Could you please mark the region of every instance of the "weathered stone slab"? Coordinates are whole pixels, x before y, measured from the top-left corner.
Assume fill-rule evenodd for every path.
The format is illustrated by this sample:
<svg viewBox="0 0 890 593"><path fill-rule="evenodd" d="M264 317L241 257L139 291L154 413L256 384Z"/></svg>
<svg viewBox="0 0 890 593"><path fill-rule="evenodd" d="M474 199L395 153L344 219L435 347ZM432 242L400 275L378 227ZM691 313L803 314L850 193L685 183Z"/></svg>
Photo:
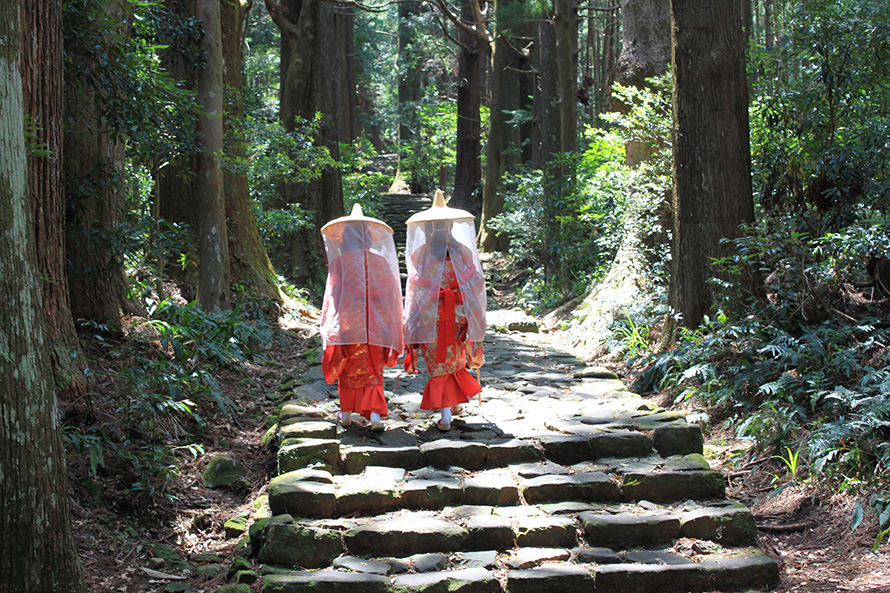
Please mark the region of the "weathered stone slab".
<svg viewBox="0 0 890 593"><path fill-rule="evenodd" d="M685 417L681 412L660 409L659 411L655 411L642 414L635 414L633 418L634 426L640 430L654 430L669 423L682 422L686 423Z"/></svg>
<svg viewBox="0 0 890 593"><path fill-rule="evenodd" d="M554 463L549 460L543 460L536 463L527 463L510 465L509 469L522 478L530 478L553 474L566 474L571 473L567 467Z"/></svg>
<svg viewBox="0 0 890 593"><path fill-rule="evenodd" d="M743 590L753 588L770 588L779 581L779 568L775 559L753 552L733 556L708 558L699 564L708 573L708 587L721 590Z"/></svg>
<svg viewBox="0 0 890 593"><path fill-rule="evenodd" d="M509 506L520 504L519 489L515 480L510 473L502 469L495 469L481 472L465 479L463 491L463 500L465 504L476 505Z"/></svg>
<svg viewBox="0 0 890 593"><path fill-rule="evenodd" d="M335 491L337 502L337 510L340 515L348 515L365 511L384 512L397 506L401 503L398 487L405 474L404 470L397 468L390 468L375 466L368 466L361 476L340 476L335 479Z"/></svg>
<svg viewBox="0 0 890 593"><path fill-rule="evenodd" d="M290 474L284 474L273 479L269 486L269 506L273 515L290 514L295 516L325 518L334 516L336 508L336 499L333 485L314 481L303 481Z"/></svg>
<svg viewBox="0 0 890 593"><path fill-rule="evenodd" d="M332 439L324 439L307 438L303 439L289 439L286 444L279 449L277 458L279 474L304 468L314 462L321 462L335 468L339 460L339 441Z"/></svg>
<svg viewBox="0 0 890 593"><path fill-rule="evenodd" d="M613 514L586 512L579 515L589 545L621 549L668 544L680 535L680 519L670 515L639 515L627 513Z"/></svg>
<svg viewBox="0 0 890 593"><path fill-rule="evenodd" d="M529 547L560 548L572 548L576 542L575 532L577 523L571 518L565 517L521 517L516 520L515 527L516 541L518 546Z"/></svg>
<svg viewBox="0 0 890 593"><path fill-rule="evenodd" d="M574 372L574 377L578 379L606 379L616 381L620 381L620 378L613 372L604 367L594 366L592 367L587 367Z"/></svg>
<svg viewBox="0 0 890 593"><path fill-rule="evenodd" d="M402 557L421 552L452 552L464 549L467 537L467 531L455 523L420 513L406 513L398 516L381 516L368 523L346 531L344 535L347 547L353 554L361 556L389 556Z"/></svg>
<svg viewBox="0 0 890 593"><path fill-rule="evenodd" d="M307 438L330 439L335 438L337 428L335 423L326 421L305 421L303 422L296 422L286 425L280 426L280 436L282 440L290 438Z"/></svg>
<svg viewBox="0 0 890 593"><path fill-rule="evenodd" d="M342 556L335 559L331 565L335 568L340 568L354 572L370 574L386 575L392 570L392 566L388 563L375 560L370 560L358 558L350 556Z"/></svg>
<svg viewBox="0 0 890 593"><path fill-rule="evenodd" d="M621 563L622 559L619 555L609 548L584 546L580 546L573 549L571 553L571 557L574 562L579 563L588 564L592 563L599 564L612 564Z"/></svg>
<svg viewBox="0 0 890 593"><path fill-rule="evenodd" d="M463 492L460 479L441 477L443 478L420 479L410 479L400 486L400 495L406 507L414 509L438 509L457 504L462 500Z"/></svg>
<svg viewBox="0 0 890 593"><path fill-rule="evenodd" d="M543 451L532 442L520 439L513 439L503 442L492 442L488 444L488 456L486 462L487 466L492 467L502 467L513 464L533 462L540 460L543 456Z"/></svg>
<svg viewBox="0 0 890 593"><path fill-rule="evenodd" d="M606 474L598 472L584 474L568 475L547 475L534 478L525 479L520 482L520 487L526 500L529 504L545 502L571 500L576 501L609 502L621 500L621 492L616 481Z"/></svg>
<svg viewBox="0 0 890 593"><path fill-rule="evenodd" d="M602 434L592 434L588 436L591 459L614 458L635 458L647 456L652 453L653 447L652 439L648 434L630 431L615 431Z"/></svg>
<svg viewBox="0 0 890 593"><path fill-rule="evenodd" d="M668 552L662 551L636 551L623 554L623 558L627 562L646 564L665 565L682 565L693 564L692 560L686 557Z"/></svg>
<svg viewBox="0 0 890 593"><path fill-rule="evenodd" d="M655 429L652 436L655 449L663 457L668 457L673 455L703 454L704 441L700 425L675 422Z"/></svg>
<svg viewBox="0 0 890 593"><path fill-rule="evenodd" d="M627 501L640 500L647 500L658 503L671 502L688 499L696 500L714 498L721 498L725 496L725 485L723 476L719 471L702 471L647 473L627 473L623 476L622 485L623 500Z"/></svg>
<svg viewBox="0 0 890 593"><path fill-rule="evenodd" d="M710 465L704 455L698 454L677 455L665 458L659 466L660 471L681 471L704 470L711 470Z"/></svg>
<svg viewBox="0 0 890 593"><path fill-rule="evenodd" d="M325 413L321 408L314 406L308 406L295 402L287 402L281 406L279 413L279 423L283 425L290 424L296 421L317 421L325 417Z"/></svg>
<svg viewBox="0 0 890 593"><path fill-rule="evenodd" d="M497 559L498 553L494 550L486 550L488 551L465 552L460 555L460 562L463 567L468 568L494 568L497 564Z"/></svg>
<svg viewBox="0 0 890 593"><path fill-rule="evenodd" d="M545 562L562 561L568 560L570 556L570 552L562 548L532 548L526 547L514 550L504 562L505 566L514 570L527 569L539 566Z"/></svg>
<svg viewBox="0 0 890 593"><path fill-rule="evenodd" d="M501 551L514 547L515 537L511 519L489 514L487 515L476 515L466 520L465 525L468 535L466 547L471 550L496 550Z"/></svg>
<svg viewBox="0 0 890 593"><path fill-rule="evenodd" d="M431 553L433 554L417 554L404 559L415 572L431 572L444 570L448 564L449 560L449 556L445 554Z"/></svg>
<svg viewBox="0 0 890 593"><path fill-rule="evenodd" d="M393 582L393 593L501 593L501 588L493 572L481 568L468 568L455 571L419 574L398 575Z"/></svg>
<svg viewBox="0 0 890 593"><path fill-rule="evenodd" d="M336 571L316 571L314 572L301 572L282 575L268 575L264 577L262 593L304 593L309 590L315 593L392 593L388 577L378 575Z"/></svg>
<svg viewBox="0 0 890 593"><path fill-rule="evenodd" d="M367 466L380 466L397 467L408 470L422 467L422 460L419 448L414 446L395 447L389 446L352 446L341 448L343 470L349 474L361 473Z"/></svg>
<svg viewBox="0 0 890 593"><path fill-rule="evenodd" d="M752 513L746 506L734 501L723 504L697 509L684 513L681 518L681 532L684 537L711 540L726 545L747 545L753 543L756 537L756 524Z"/></svg>
<svg viewBox="0 0 890 593"><path fill-rule="evenodd" d="M594 590L595 583L593 577L583 568L568 564L553 565L525 570L516 570L508 572L507 576L506 589L508 593L552 593L557 591L561 593L589 593Z"/></svg>
<svg viewBox="0 0 890 593"><path fill-rule="evenodd" d="M702 590L706 573L699 564L674 565L634 564L605 564L597 566L592 569L595 585L590 591L597 593L637 593L645 591L662 592L697 591Z"/></svg>
<svg viewBox="0 0 890 593"><path fill-rule="evenodd" d="M479 443L446 439L441 439L425 443L420 448L424 463L441 468L455 466L471 470L483 469L488 452L488 448L485 444Z"/></svg>
<svg viewBox="0 0 890 593"><path fill-rule="evenodd" d="M263 563L292 568L318 568L329 566L334 559L342 554L343 550L340 535L337 531L311 528L293 524L271 523L266 526L262 545L259 551L258 560Z"/></svg>
<svg viewBox="0 0 890 593"><path fill-rule="evenodd" d="M565 465L570 465L584 461L591 461L591 453L588 443L588 439L580 436L558 435L546 435L539 438L544 451L545 456L557 463Z"/></svg>

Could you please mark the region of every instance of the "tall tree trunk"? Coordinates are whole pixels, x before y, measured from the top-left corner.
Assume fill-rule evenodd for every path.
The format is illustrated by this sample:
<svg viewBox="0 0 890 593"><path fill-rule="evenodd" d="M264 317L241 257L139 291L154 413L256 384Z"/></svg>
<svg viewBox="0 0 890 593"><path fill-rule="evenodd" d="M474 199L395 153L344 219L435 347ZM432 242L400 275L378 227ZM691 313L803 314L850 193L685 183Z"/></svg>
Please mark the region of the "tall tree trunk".
<svg viewBox="0 0 890 593"><path fill-rule="evenodd" d="M22 3L23 42L22 69L24 109L41 149L48 152L44 155L28 155L28 190L35 223L37 254L43 299L42 308L45 318L49 350L56 387L64 391L79 392L86 388L85 362L78 342L69 300L64 234L65 206L62 176L63 110L62 0L41 0Z"/></svg>
<svg viewBox="0 0 890 593"><path fill-rule="evenodd" d="M22 32L19 2L2 2L0 6L0 100L0 304L0 433L0 565L0 589L13 592L83 593L86 589L71 528L65 461L44 322L43 301L39 278L34 222L28 199L23 114L22 77L20 68Z"/></svg>
<svg viewBox="0 0 890 593"><path fill-rule="evenodd" d="M263 244L252 209L248 179L237 172L226 170L224 174L225 200L225 214L228 221L228 230L230 261L230 277L232 284L242 286L254 297L279 301L281 297L276 281L275 273ZM238 129L245 115L243 94L244 84L242 71L244 40L244 25L250 6L248 0L221 0L221 22L224 69L225 114L224 119L227 150L238 160L246 160L246 145Z"/></svg>
<svg viewBox="0 0 890 593"><path fill-rule="evenodd" d="M419 10L419 4L414 2L398 3L398 94L399 116L398 120L399 170L396 177L407 179L411 193L422 194L430 190L420 172L417 158L404 158L411 154L418 155L422 152L422 147L418 146L420 123L418 105L422 97L421 74L418 64L419 60L414 51L415 25L413 21Z"/></svg>
<svg viewBox="0 0 890 593"><path fill-rule="evenodd" d="M332 71L328 63L349 63L341 59L346 44L343 38L344 28L335 5L314 0L286 0L280 4L272 0L265 0L266 7L281 32L280 118L286 130L293 131L298 120L310 120L319 112L324 118L317 143L327 147L334 159L339 159L339 141L349 142L342 120L346 114L338 97L343 95L336 90L349 79L342 71ZM342 180L339 167L330 167L323 170L320 178L304 183L284 183L280 189L280 205L297 204L310 216L310 228L297 230L289 239L290 275L299 286L322 282L325 274L325 263L319 229L327 222L344 214Z"/></svg>
<svg viewBox="0 0 890 593"><path fill-rule="evenodd" d="M511 35L512 25L508 16L511 0L496 0L493 6L497 25L497 33L491 45L491 62L489 84L489 117L488 136L485 148L485 160L482 213L479 234L479 247L485 251L505 251L509 245L507 235L494 232L490 227L490 221L504 210L505 199L500 189L502 177L508 166L509 150L518 151L520 140L519 130L509 128L507 112L520 109L520 81L518 71L525 69L525 59L517 54L518 49L509 46L505 36Z"/></svg>
<svg viewBox="0 0 890 593"><path fill-rule="evenodd" d="M754 217L751 176L745 56L744 0L730 0L704 5L693 0L671 0L673 52L674 113L673 166L673 208L674 216L671 281L669 298L674 310L682 315L681 323L688 328L698 327L713 302L707 279L713 276L711 259L726 255L729 248L720 243L721 239L739 237L739 224L752 222Z"/></svg>
<svg viewBox="0 0 890 593"><path fill-rule="evenodd" d="M482 176L481 157L481 120L480 111L483 87L483 67L488 48L475 34L461 29L459 36L457 106L457 131L455 177L455 185L449 205L466 210L478 218L482 210L482 197L478 190ZM461 21L477 26L476 0L461 0Z"/></svg>
<svg viewBox="0 0 890 593"><path fill-rule="evenodd" d="M112 133L110 123L105 118L101 89L97 90L65 79L65 110L69 123L65 133L63 166L68 214L66 230L66 245L68 261L69 297L74 318L96 323L117 334L122 332L122 312L138 313L137 305L128 298L129 287L125 276L120 248L115 238L125 213L124 194L119 179L123 172L125 149L123 142ZM114 55L115 49L107 31L98 30L95 26L80 33L96 44L104 46L108 55ZM108 13L121 13L120 7L110 0L104 0L100 8ZM124 18L120 15L119 25L124 28Z"/></svg>
<svg viewBox="0 0 890 593"><path fill-rule="evenodd" d="M556 59L555 34L553 22L545 16L537 24L535 35L535 51L533 55L533 66L538 75L534 91L534 129L532 137L532 164L536 169L543 170L559 150L560 132L559 128L560 118L556 106L558 99L558 81L555 70L552 66Z"/></svg>
<svg viewBox="0 0 890 593"><path fill-rule="evenodd" d="M204 310L229 309L229 260L227 230L221 161L223 146L223 61L222 55L219 0L197 0L197 15L204 25L201 46L206 55L206 61L198 73L197 88L197 100L202 112L198 119L198 134L203 150L199 152L196 174L197 190L199 254L198 302Z"/></svg>
<svg viewBox="0 0 890 593"><path fill-rule="evenodd" d="M577 65L578 12L576 0L554 0L554 18L557 78L558 82L560 131L559 136L559 152L566 156L577 152L577 106L578 102ZM562 160L561 175L571 175L571 171L568 167L568 161Z"/></svg>
<svg viewBox="0 0 890 593"><path fill-rule="evenodd" d="M609 88L613 83L640 88L645 88L649 86L645 79L663 75L671 66L670 0L622 0L621 6L622 24L622 52L618 58L610 75ZM653 142L629 141L626 145L626 160L629 165L634 166L651 156ZM621 104L610 96L610 110L626 113L631 106Z"/></svg>

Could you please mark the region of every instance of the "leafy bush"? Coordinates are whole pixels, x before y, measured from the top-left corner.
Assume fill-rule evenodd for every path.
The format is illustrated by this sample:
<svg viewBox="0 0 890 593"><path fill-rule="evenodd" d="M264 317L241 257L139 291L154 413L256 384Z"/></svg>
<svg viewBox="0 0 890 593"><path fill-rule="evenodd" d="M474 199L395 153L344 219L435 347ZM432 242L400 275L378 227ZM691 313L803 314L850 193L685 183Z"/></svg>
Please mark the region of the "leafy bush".
<svg viewBox="0 0 890 593"><path fill-rule="evenodd" d="M831 233L815 234L818 222L814 217L786 216L766 217L735 243L737 255L717 263L724 268L758 270L765 280L762 294L743 294L739 285L728 282L715 286L719 300L719 313L696 332L685 332L675 350L650 358L637 388L669 390L680 400L694 397L716 407L737 424L738 435L753 437L761 447L789 447L800 452L800 461L848 486L863 480L882 479L890 465L890 449L886 442L890 421L890 326L887 322L887 301L856 290L854 284L863 285L861 264L877 245L890 246L890 225L883 219Z"/></svg>
<svg viewBox="0 0 890 593"><path fill-rule="evenodd" d="M118 477L124 476L131 494L155 496L165 494L166 483L177 473L175 454L200 455L203 448L191 440L212 416L219 414L236 419L237 405L223 392L214 375L220 366L237 370L244 363L251 361L255 350L271 342L272 331L258 312L239 307L230 312L203 312L193 303L182 306L163 300L150 312L154 315L125 342L104 340L101 326L91 326L93 343L116 365L115 391L97 389L89 394L95 415L91 422L65 424L63 432L70 454L89 455L91 475L98 476L112 465Z"/></svg>

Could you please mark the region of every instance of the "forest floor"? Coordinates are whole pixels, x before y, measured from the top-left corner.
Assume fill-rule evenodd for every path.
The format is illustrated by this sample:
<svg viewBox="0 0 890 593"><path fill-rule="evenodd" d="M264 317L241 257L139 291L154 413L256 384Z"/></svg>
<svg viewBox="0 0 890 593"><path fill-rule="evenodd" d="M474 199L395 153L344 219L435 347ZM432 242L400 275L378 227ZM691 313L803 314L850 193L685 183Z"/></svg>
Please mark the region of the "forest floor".
<svg viewBox="0 0 890 593"><path fill-rule="evenodd" d="M305 308L288 311L279 320L280 336L255 363L236 371L222 371L217 380L241 412L237 420L211 419L195 437L204 445L205 455L194 458L184 452L163 496L135 499L114 467L106 467L99 480L103 494L97 498L90 496L89 455L69 459L69 477L75 535L89 589L93 593L148 591L214 592L224 583L225 572L215 578L199 575L183 576L153 562L157 544L167 544L195 566L205 561L201 553L230 558L237 540L226 538L223 525L231 516L253 509L254 502L264 492L275 469L274 455L259 444L269 416L275 414L282 400L273 398L284 376L298 377L310 362L303 355L316 344L317 313ZM850 527L857 500L853 495L836 493L817 483L776 483L773 474L784 477L783 464L769 452L756 452L748 442L734 440L731 430L712 426L706 434L710 460L726 477L729 496L745 503L754 511L759 527L759 546L781 564L781 582L774 591L820 593L843 591L890 593L890 549L885 543L872 553L878 532L877 522L869 512L853 532ZM249 485L239 489L211 489L204 487L201 475L209 458L216 453L232 456L247 465ZM96 388L112 389L122 362L118 359L94 357L95 376L106 377ZM90 409L89 395L61 405L67 419ZM613 369L630 385L629 370L613 360L589 360ZM89 410L107 422L123 424L126 418L115 418L114 410ZM651 397L660 405L671 407L664 395ZM551 335L557 345L560 337L556 330Z"/></svg>

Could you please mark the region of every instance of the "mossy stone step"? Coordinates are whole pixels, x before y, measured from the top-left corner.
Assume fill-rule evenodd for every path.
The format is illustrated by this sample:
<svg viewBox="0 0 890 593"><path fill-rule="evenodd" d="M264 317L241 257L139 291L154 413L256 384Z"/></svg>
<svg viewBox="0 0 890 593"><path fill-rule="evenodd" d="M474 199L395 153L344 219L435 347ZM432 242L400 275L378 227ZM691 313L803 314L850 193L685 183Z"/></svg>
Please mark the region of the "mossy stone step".
<svg viewBox="0 0 890 593"><path fill-rule="evenodd" d="M266 593L302 593L307 590L336 593L502 593L548 593L556 590L562 593L654 593L711 590L734 591L771 587L779 580L778 566L775 561L751 549L732 550L713 555L699 562L680 556L670 559L666 553L636 554L643 562L628 561L634 555L628 554L625 562L590 564L580 564L564 560L572 553L564 549L524 548L501 558L498 565L463 567L425 572L379 574L326 569L318 571L299 571L265 576L262 591Z"/></svg>
<svg viewBox="0 0 890 593"><path fill-rule="evenodd" d="M408 473L398 468L368 466L362 474L332 477L330 483L317 477L327 472L296 470L273 478L269 488L269 504L274 514L289 514L300 517L326 518L350 515L371 515L399 508L437 510L457 504L474 505L513 506L523 499L530 504L565 502L608 503L645 500L656 503L669 503L684 500L703 500L724 498L725 492L724 478L720 472L698 469L666 471L650 464L646 470L637 468L622 475L598 471L592 472L547 474L524 478L507 469L484 470L473 474L442 471L431 468ZM700 517L700 523L729 520Z"/></svg>

